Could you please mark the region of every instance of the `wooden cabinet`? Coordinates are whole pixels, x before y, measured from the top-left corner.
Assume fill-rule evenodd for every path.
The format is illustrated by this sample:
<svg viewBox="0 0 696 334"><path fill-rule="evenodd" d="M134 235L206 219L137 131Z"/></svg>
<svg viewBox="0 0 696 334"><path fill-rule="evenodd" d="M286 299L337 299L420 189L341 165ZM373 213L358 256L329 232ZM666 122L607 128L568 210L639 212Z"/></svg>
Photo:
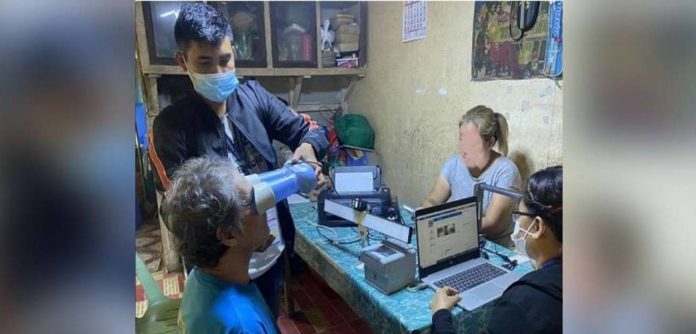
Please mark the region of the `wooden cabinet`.
<svg viewBox="0 0 696 334"><path fill-rule="evenodd" d="M367 56L367 3L355 1L332 2L230 1L222 2L210 1L209 3L227 16L233 29L235 53L235 62L239 76L279 76L352 75L364 76L366 72ZM143 73L156 75L167 74L185 74L174 60L174 54L178 51L174 38L173 28L180 8L185 2L136 1L136 37L138 56ZM338 38L337 22L347 23L346 17L354 17L350 27L343 27L341 36L345 41L341 46L351 51L339 53L339 58L345 56L358 58L357 67L343 68L337 66L336 62L327 61L330 52L322 52L321 25L326 21L331 22L330 28ZM336 20L337 14L342 19Z"/></svg>
<svg viewBox="0 0 696 334"><path fill-rule="evenodd" d="M328 24L328 29L333 35L334 45L334 50L338 52L340 57L350 57L355 56L357 58L357 67L361 67L365 65L367 60L367 3L360 1L333 1L329 2L319 2L319 21L322 26ZM338 64L328 65L324 63L324 67L332 67L339 66Z"/></svg>
<svg viewBox="0 0 696 334"><path fill-rule="evenodd" d="M156 1L139 3L142 7L141 19L143 19L144 24L139 25L136 23L136 29L140 30L139 32L144 32L144 36L146 41L146 49L149 60L149 64L156 65L168 65L173 66L177 65L174 56L177 51L177 48L173 32L176 20L181 6L189 2L157 2ZM136 14L136 22L138 18Z"/></svg>
<svg viewBox="0 0 696 334"><path fill-rule="evenodd" d="M297 2L293 1L281 2L270 2L270 14L272 50L273 52L273 63L274 67L283 68L318 68L317 55L317 50L318 40L317 35L316 4L312 2Z"/></svg>
<svg viewBox="0 0 696 334"><path fill-rule="evenodd" d="M366 75L367 57L367 3L358 1L314 2L238 1L208 2L227 16L233 30L236 72L240 79L259 77L276 77L286 84L290 106L299 112L340 107L347 108L346 100L353 88L356 80ZM175 61L174 56L178 50L174 38L174 27L181 6L188 2L138 1L136 5L136 54L138 70L143 76L143 89L150 116L160 112L158 87L165 82L178 82L177 87L181 90L192 89L188 80L179 81L169 78L162 80L165 75L187 75ZM336 79L339 84L340 103L329 105L325 103L300 103L303 84L318 76L329 76ZM337 57L348 57L356 59L355 63L345 63L340 68L335 60L330 58L331 54L322 50L322 24L329 21L329 30L342 36L333 42L343 43Z"/></svg>
<svg viewBox="0 0 696 334"><path fill-rule="evenodd" d="M239 68L266 68L268 63L267 58L267 52L265 26L265 7L263 2L255 1L233 1L229 2L210 2L210 4L216 7L227 16L233 31L233 42L235 53L235 65Z"/></svg>

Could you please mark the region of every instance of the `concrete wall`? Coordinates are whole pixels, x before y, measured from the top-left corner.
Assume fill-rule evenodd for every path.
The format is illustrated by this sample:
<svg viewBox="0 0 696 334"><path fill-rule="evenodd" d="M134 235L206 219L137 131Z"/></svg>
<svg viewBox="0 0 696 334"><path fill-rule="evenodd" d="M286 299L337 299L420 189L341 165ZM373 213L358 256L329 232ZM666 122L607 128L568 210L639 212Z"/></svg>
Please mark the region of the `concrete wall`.
<svg viewBox="0 0 696 334"><path fill-rule="evenodd" d="M445 159L457 151L458 121L465 111L478 104L484 104L505 115L510 125L510 157L516 161L524 178L536 170L562 162L562 92L551 79L512 80L481 82L471 82L471 61L474 2L428 2L428 38L403 44L401 35L402 13L402 2L369 2L368 75L358 82L348 101L351 113L360 113L367 117L377 132L376 146L386 182L399 197L402 203L413 205L419 204L431 188Z"/></svg>

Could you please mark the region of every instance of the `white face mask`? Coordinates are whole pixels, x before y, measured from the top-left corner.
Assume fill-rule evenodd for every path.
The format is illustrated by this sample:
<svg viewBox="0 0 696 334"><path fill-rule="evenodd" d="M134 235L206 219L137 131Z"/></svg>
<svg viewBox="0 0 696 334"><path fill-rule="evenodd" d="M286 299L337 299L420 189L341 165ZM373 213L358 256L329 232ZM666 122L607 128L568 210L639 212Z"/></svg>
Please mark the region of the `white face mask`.
<svg viewBox="0 0 696 334"><path fill-rule="evenodd" d="M510 237L513 242L515 246L515 251L521 255L526 256L524 257L529 257L526 247L526 240L527 236L532 233L527 229L523 229L521 228L519 220L516 220L514 230ZM519 233L520 231L524 232L524 236L519 238L515 238ZM529 228L531 228L536 221L533 221Z"/></svg>

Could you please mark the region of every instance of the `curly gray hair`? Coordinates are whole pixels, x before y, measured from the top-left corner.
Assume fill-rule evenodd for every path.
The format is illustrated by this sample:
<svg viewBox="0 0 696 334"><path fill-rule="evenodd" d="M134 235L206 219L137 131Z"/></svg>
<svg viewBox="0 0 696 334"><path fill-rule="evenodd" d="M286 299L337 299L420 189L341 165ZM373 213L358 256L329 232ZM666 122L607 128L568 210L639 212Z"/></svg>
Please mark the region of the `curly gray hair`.
<svg viewBox="0 0 696 334"><path fill-rule="evenodd" d="M250 209L251 195L242 186L246 181L233 165L227 161L221 159L199 158L193 158L184 163L175 173L170 189L166 193L163 202L163 208L164 218L169 228L178 239L178 249L188 263L201 267L213 267L217 265L220 258L226 251L227 246L223 245L217 237L217 229L222 227L225 232L243 232L241 217Z"/></svg>

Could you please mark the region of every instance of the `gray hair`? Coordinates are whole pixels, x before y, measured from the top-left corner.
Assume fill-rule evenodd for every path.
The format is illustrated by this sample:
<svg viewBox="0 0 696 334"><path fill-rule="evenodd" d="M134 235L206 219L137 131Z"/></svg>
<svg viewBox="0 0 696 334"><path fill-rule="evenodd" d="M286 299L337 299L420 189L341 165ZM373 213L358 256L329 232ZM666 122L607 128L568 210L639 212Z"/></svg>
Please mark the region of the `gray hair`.
<svg viewBox="0 0 696 334"><path fill-rule="evenodd" d="M230 162L221 159L199 158L193 158L184 163L175 173L171 186L165 195L163 203L164 219L170 229L178 239L177 247L188 263L201 267L214 267L227 249L217 237L217 229L221 228L226 232L243 232L241 217L247 213L250 207L251 199L251 194L243 189L242 185L247 182L244 178Z"/></svg>

